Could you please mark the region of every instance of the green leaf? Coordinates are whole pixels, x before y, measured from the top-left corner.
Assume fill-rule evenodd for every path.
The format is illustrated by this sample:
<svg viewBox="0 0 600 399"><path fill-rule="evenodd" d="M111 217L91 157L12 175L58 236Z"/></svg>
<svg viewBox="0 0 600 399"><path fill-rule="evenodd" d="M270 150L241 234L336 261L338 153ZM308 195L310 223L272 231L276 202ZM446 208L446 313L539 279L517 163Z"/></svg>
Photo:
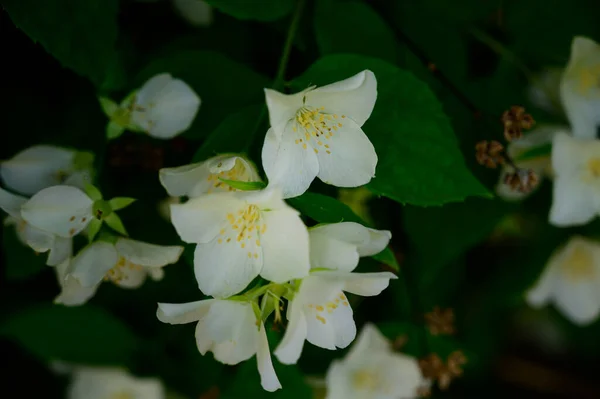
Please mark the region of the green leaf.
<svg viewBox="0 0 600 399"><path fill-rule="evenodd" d="M308 217L320 223L356 222L366 226L369 225L359 217L345 204L331 197L314 193L307 192L300 196L287 199L289 204ZM399 270L399 266L393 253L389 247L378 254L371 257L391 267L395 270Z"/></svg>
<svg viewBox="0 0 600 399"><path fill-rule="evenodd" d="M379 159L375 178L366 186L375 193L388 197L398 202L422 206L438 205L461 201L470 196L492 197L490 193L471 173L467 168L448 119L444 113L440 104L428 87L408 72L378 59L354 55L332 55L320 59L301 76L293 81L292 85L299 90L307 87L311 84L322 85L345 79L365 69L373 70L378 82L378 97L373 113L363 128L376 149Z"/></svg>
<svg viewBox="0 0 600 399"><path fill-rule="evenodd" d="M18 280L30 278L49 267L45 265L47 254L37 254L30 248L20 242L17 236L14 226L4 226L2 241L6 269L5 270L7 280Z"/></svg>
<svg viewBox="0 0 600 399"><path fill-rule="evenodd" d="M93 185L88 183L85 183L84 190L85 192L89 197L91 199L94 201L98 201L102 200L102 195L99 189Z"/></svg>
<svg viewBox="0 0 600 399"><path fill-rule="evenodd" d="M273 21L288 15L294 9L294 0L261 0L260 2L244 0L206 0L207 3L224 13L239 19L246 20Z"/></svg>
<svg viewBox="0 0 600 399"><path fill-rule="evenodd" d="M468 250L487 238L505 215L517 206L498 200L488 200L473 198L462 203L456 204L448 204L441 207L422 208L418 207L405 207L403 211L404 228L416 252L417 259L413 263L418 265L419 280L423 285L431 284L435 281L443 283L445 271L444 267Z"/></svg>
<svg viewBox="0 0 600 399"><path fill-rule="evenodd" d="M110 200L109 199L109 204L113 211L121 210L122 209L130 205L137 200L135 198L125 197L116 197Z"/></svg>
<svg viewBox="0 0 600 399"><path fill-rule="evenodd" d="M229 115L213 130L194 155L192 162L199 162L221 153L247 153L250 147L257 129L251 129L258 124L264 105L251 105L235 113Z"/></svg>
<svg viewBox="0 0 600 399"><path fill-rule="evenodd" d="M129 236L120 218L116 213L112 212L107 216L103 219L108 226L119 233L125 236Z"/></svg>
<svg viewBox="0 0 600 399"><path fill-rule="evenodd" d="M63 65L88 78L98 87L102 84L109 70L113 65L116 49L118 4L118 0L46 0L42 3L35 0L3 0L2 5L18 28L23 30L34 42L38 42Z"/></svg>
<svg viewBox="0 0 600 399"><path fill-rule="evenodd" d="M185 81L200 97L202 101L198 114L189 130L184 133L186 137L198 139L204 137L216 127L226 117L243 107L253 104L264 102L264 88L270 84L269 79L255 72L244 65L236 62L218 53L209 51L184 51L153 60L139 75L136 80L139 86L156 74L168 72L174 77ZM243 135L248 133L250 126L246 126L244 130L239 132L237 137L243 139Z"/></svg>
<svg viewBox="0 0 600 399"><path fill-rule="evenodd" d="M0 324L0 335L13 339L42 360L47 361L59 360L72 363L87 364L125 364L131 359L136 347L137 339L127 326L106 311L87 305L79 307L67 307L45 304L32 307L10 316Z"/></svg>
<svg viewBox="0 0 600 399"><path fill-rule="evenodd" d="M369 5L362 2L356 1L323 0L316 2L315 21L314 19L315 34L321 55L337 53L353 53L376 57L392 62L397 60L399 47L392 30L387 24Z"/></svg>
<svg viewBox="0 0 600 399"><path fill-rule="evenodd" d="M239 190L246 191L260 190L266 187L266 183L262 182L249 182L232 180L224 179L219 177L219 180L234 188Z"/></svg>

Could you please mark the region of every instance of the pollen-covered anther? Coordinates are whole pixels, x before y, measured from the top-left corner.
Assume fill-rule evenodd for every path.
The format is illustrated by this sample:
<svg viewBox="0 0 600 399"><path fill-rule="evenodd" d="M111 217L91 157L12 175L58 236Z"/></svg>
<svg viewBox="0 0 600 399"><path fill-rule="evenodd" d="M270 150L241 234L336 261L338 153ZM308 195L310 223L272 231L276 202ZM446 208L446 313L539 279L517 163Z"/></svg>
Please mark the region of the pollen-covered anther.
<svg viewBox="0 0 600 399"><path fill-rule="evenodd" d="M237 242L243 250L248 246L249 251L253 246L260 247L259 233L264 233L267 227L265 223L261 223L260 209L255 205L248 205L247 207L239 210L236 215L230 213L226 215L229 226L220 230L219 235L228 237L226 238L218 238L217 241L219 244L232 242L232 238L234 238L233 242ZM257 252L247 251L247 257L258 259L259 253Z"/></svg>
<svg viewBox="0 0 600 399"><path fill-rule="evenodd" d="M504 148L502 144L496 141L489 142L484 140L477 143L475 147L476 151L476 159L478 163L485 166L489 168L494 168L505 163L504 152Z"/></svg>
<svg viewBox="0 0 600 399"><path fill-rule="evenodd" d="M501 120L504 126L504 134L505 138L508 142L521 138L523 129L527 130L532 128L536 122L530 114L525 113L525 108L521 106L513 106L502 114Z"/></svg>
<svg viewBox="0 0 600 399"><path fill-rule="evenodd" d="M453 309L449 308L445 309L441 309L439 306L435 306L433 311L425 314L425 320L430 331L431 335L450 335L455 333L454 322L455 318Z"/></svg>
<svg viewBox="0 0 600 399"><path fill-rule="evenodd" d="M530 169L519 169L511 173L507 173L504 178L504 184L510 187L511 190L516 191L523 193L528 193L532 191L538 185L540 181L539 177L537 173Z"/></svg>
<svg viewBox="0 0 600 399"><path fill-rule="evenodd" d="M104 277L104 281L111 281L115 283L120 283L128 278L128 270L133 271L139 271L143 270L143 267L128 261L124 258L120 257L118 262L114 267L110 269Z"/></svg>
<svg viewBox="0 0 600 399"><path fill-rule="evenodd" d="M340 117L336 114L329 114L324 112L325 107L315 108L305 106L298 111L295 118L296 126L293 127L293 131L297 133L300 128L300 134L304 134L305 141L298 139L294 140L296 144L301 144L305 150L307 146L307 142L315 147L318 146L324 146L323 140L329 140L339 128L343 127L343 123L340 122ZM325 145L327 154L331 154L330 146ZM316 148L314 153L319 153ZM341 118L347 118L344 114Z"/></svg>
<svg viewBox="0 0 600 399"><path fill-rule="evenodd" d="M419 365L422 371L423 377L436 381L441 390L447 390L449 387L453 379L462 375L463 373L462 366L468 361L461 351L453 351L448 357L445 363L442 360L437 354L433 353L419 360Z"/></svg>

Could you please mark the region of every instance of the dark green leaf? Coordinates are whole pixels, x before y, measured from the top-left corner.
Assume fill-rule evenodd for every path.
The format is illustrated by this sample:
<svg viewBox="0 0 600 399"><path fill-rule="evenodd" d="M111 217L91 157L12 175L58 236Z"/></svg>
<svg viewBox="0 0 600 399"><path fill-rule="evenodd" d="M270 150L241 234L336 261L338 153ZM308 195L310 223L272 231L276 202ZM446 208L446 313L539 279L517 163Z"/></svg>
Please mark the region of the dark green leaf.
<svg viewBox="0 0 600 399"><path fill-rule="evenodd" d="M269 21L276 20L290 13L294 7L294 0L261 0L260 2L247 0L206 0L207 3L224 13L228 14L236 18L246 20L246 19L264 21Z"/></svg>
<svg viewBox="0 0 600 399"><path fill-rule="evenodd" d="M89 305L71 308L58 305L39 305L13 315L0 324L0 335L14 339L35 355L45 361L60 360L68 362L84 364L126 364L131 358L136 347L136 338L133 334L122 322L103 310Z"/></svg>
<svg viewBox="0 0 600 399"><path fill-rule="evenodd" d="M47 0L41 3L34 0L3 0L2 5L8 12L15 25L24 31L33 41L38 42L63 65L92 80L96 86L100 86L109 72L114 73L115 53L116 52L118 0Z"/></svg>
<svg viewBox="0 0 600 399"><path fill-rule="evenodd" d="M183 135L192 138L202 138L214 129L227 116L245 106L264 101L264 88L270 84L268 79L245 66L230 59L218 53L207 51L185 51L169 55L155 60L140 73L136 81L139 87L147 80L157 74L167 72L175 77L184 80L200 97L202 102L198 114L189 130ZM240 137L249 132L246 130L238 133Z"/></svg>
<svg viewBox="0 0 600 399"><path fill-rule="evenodd" d="M253 140L256 129L252 130L258 124L263 107L262 105L251 105L237 112L227 116L207 138L195 154L193 158L193 162L199 162L221 153L244 153L248 151Z"/></svg>
<svg viewBox="0 0 600 399"><path fill-rule="evenodd" d="M315 33L320 52L324 55L336 53L354 53L377 57L394 63L398 57L398 47L393 32L384 20L367 4L356 1L345 2L324 0L316 3L315 20Z"/></svg>
<svg viewBox="0 0 600 399"><path fill-rule="evenodd" d="M319 223L354 222L369 226L360 218L345 204L331 197L314 193L307 192L298 197L292 198L287 200L291 205L305 215ZM374 255L373 258L391 267L395 270L400 269L392 250L388 247L378 254Z"/></svg>
<svg viewBox="0 0 600 399"><path fill-rule="evenodd" d="M378 96L374 111L363 128L375 147L379 158L375 177L367 186L375 193L386 196L398 202L422 206L437 205L464 200L468 196L491 196L466 167L450 124L439 103L428 87L409 73L379 59L353 55L331 55L319 60L292 84L297 89L306 88L311 84L322 85L345 79L367 68L374 72L378 81Z"/></svg>

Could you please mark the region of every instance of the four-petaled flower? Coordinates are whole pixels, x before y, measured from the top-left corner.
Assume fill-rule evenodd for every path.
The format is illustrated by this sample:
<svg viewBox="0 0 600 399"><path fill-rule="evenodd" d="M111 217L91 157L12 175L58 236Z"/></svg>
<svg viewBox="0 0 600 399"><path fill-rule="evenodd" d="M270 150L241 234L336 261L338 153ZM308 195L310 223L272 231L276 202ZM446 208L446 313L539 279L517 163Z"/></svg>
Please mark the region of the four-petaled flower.
<svg viewBox="0 0 600 399"><path fill-rule="evenodd" d="M327 371L326 378L327 392L326 399L360 399L365 398L394 399L398 398L407 399L417 398L421 390L430 386L431 382L423 377L416 358L392 351L390 342L371 324L366 324L354 344L345 358L341 360L334 360Z"/></svg>
<svg viewBox="0 0 600 399"><path fill-rule="evenodd" d="M262 152L263 167L270 182L282 188L284 198L299 196L306 191L316 176L325 183L341 187L356 187L368 183L374 176L378 158L373 146L361 128L371 114L377 97L377 82L373 72L366 70L350 78L319 88L311 87L299 93L287 95L265 88L271 128L267 132Z"/></svg>
<svg viewBox="0 0 600 399"><path fill-rule="evenodd" d="M569 320L578 325L586 325L596 320L600 312L600 297L597 292L600 285L600 243L578 236L574 236L567 242L566 246L557 249L547 262L547 266L537 282L526 294L526 299L529 305L537 308L542 307L549 303L553 303Z"/></svg>
<svg viewBox="0 0 600 399"><path fill-rule="evenodd" d="M236 191L237 190L221 180L221 179L245 182L256 182L261 181L255 166L248 160L241 156L230 154L218 155L200 163L196 163L172 168L164 168L159 171L159 180L170 196L179 196L198 197L206 193L219 192Z"/></svg>
<svg viewBox="0 0 600 399"><path fill-rule="evenodd" d="M190 303L178 304L158 303L157 318L164 323L177 324L196 322L196 341L199 352L203 355L211 351L216 359L224 364L233 365L246 360L255 355L263 389L271 392L281 388L280 384L272 364L265 327L262 321L257 319L251 303L242 301L209 299Z"/></svg>
<svg viewBox="0 0 600 399"><path fill-rule="evenodd" d="M309 269L308 231L300 218L299 213L284 202L278 188L269 188L259 191L215 193L191 199L187 203L171 205L171 220L180 237L184 242L197 244L194 256L195 275L200 289L204 294L220 298L225 298L240 292L258 275L270 281L282 283L308 275Z"/></svg>

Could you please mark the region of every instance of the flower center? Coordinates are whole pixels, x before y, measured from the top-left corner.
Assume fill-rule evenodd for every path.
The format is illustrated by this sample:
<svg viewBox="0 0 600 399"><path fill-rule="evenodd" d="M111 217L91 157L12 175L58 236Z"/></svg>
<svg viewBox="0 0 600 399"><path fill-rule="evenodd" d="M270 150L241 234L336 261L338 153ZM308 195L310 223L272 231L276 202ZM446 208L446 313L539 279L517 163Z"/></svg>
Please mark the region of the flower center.
<svg viewBox="0 0 600 399"><path fill-rule="evenodd" d="M324 149L327 154L331 154L331 142L325 145L324 140L330 140L338 129L344 125L339 121L340 117L336 114L331 114L323 112L325 107L316 108L308 106L304 106L297 111L295 118L295 125L292 130L297 133L299 129L301 138L295 140L295 144L300 145L306 150L309 144L313 149L315 153L319 153L319 148ZM341 118L346 118L346 115L341 115Z"/></svg>
<svg viewBox="0 0 600 399"><path fill-rule="evenodd" d="M593 178L600 178L600 158L593 158L588 161L587 165L587 169Z"/></svg>
<svg viewBox="0 0 600 399"><path fill-rule="evenodd" d="M221 171L218 173L213 173L208 176L207 180L212 183L212 187L208 189L208 193L215 191L239 191L219 179L220 178L228 180L243 181L245 182L250 181L250 175L245 165L238 158L234 165L230 170L226 171ZM218 163L217 167L221 167L222 163Z"/></svg>
<svg viewBox="0 0 600 399"><path fill-rule="evenodd" d="M331 314L339 305L341 302L343 306L349 306L349 302L342 291L335 299L324 304L316 304L308 303L308 308L316 310L315 318L324 325L327 321L326 317L328 316L323 312L327 312L327 314Z"/></svg>
<svg viewBox="0 0 600 399"><path fill-rule="evenodd" d="M355 389L359 390L376 391L380 385L381 380L378 374L370 370L363 370L365 369L354 372L352 376L352 384Z"/></svg>
<svg viewBox="0 0 600 399"><path fill-rule="evenodd" d="M120 257L117 263L114 267L110 269L104 277L104 281L111 281L115 283L119 283L129 278L129 271L139 271L143 270L143 267L128 261L124 258Z"/></svg>
<svg viewBox="0 0 600 399"><path fill-rule="evenodd" d="M262 222L260 210L257 205L251 204L237 211L237 214L231 213L227 213L227 220L229 224L227 227L220 230L220 236L217 240L218 244L235 243L239 244L242 249L248 249L247 256L250 258L258 259L259 255L257 248L260 247L260 235L265 233L267 229L267 225Z"/></svg>
<svg viewBox="0 0 600 399"><path fill-rule="evenodd" d="M595 66L581 68L579 72L579 93L585 95L589 94L589 91L595 88L600 88L600 65L593 65Z"/></svg>
<svg viewBox="0 0 600 399"><path fill-rule="evenodd" d="M567 277L573 280L581 280L586 279L594 275L594 261L592 255L589 250L581 246L576 246L569 255L562 263L562 269Z"/></svg>

